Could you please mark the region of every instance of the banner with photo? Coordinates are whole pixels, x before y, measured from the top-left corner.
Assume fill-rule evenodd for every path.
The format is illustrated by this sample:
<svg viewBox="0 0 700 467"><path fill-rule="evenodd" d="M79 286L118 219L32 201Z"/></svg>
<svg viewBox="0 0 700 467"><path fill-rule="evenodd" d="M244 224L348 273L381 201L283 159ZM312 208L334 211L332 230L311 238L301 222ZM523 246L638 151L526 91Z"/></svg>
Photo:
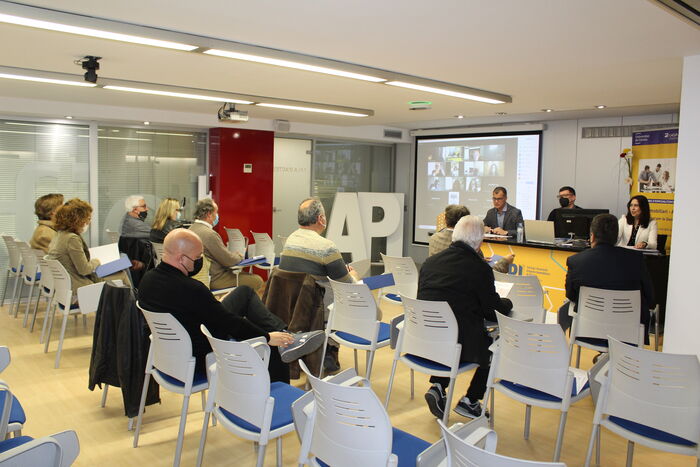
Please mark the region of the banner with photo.
<svg viewBox="0 0 700 467"><path fill-rule="evenodd" d="M641 194L647 197L650 203L651 217L657 220L659 234L667 235L666 250L670 248L674 205L674 200L678 135L678 128L635 132L632 137L632 150L633 154L632 163L632 169L633 181L631 191L631 196Z"/></svg>

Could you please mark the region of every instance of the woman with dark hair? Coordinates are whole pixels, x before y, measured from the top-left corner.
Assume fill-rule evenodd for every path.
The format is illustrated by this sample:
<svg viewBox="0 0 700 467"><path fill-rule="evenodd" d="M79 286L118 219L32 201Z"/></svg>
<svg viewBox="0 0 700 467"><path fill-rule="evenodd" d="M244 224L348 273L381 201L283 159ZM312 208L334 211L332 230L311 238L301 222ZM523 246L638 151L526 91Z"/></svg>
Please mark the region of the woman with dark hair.
<svg viewBox="0 0 700 467"><path fill-rule="evenodd" d="M649 201L644 195L636 195L630 199L627 205L628 210L626 215L622 216L619 220L619 229L617 246L630 246L639 249L656 249L657 245L657 220L651 219Z"/></svg>
<svg viewBox="0 0 700 467"><path fill-rule="evenodd" d="M82 233L86 232L91 222L93 208L88 202L75 198L68 201L56 211L54 225L57 232L48 249L48 258L58 260L64 267L70 276L74 300L78 299L76 293L78 288L104 280L115 279L121 279L125 284L129 284L126 274L122 271L101 279L94 274L95 270L100 264L99 259L91 259L88 247L81 236Z"/></svg>
<svg viewBox="0 0 700 467"><path fill-rule="evenodd" d="M51 193L38 198L35 203L35 213L38 219L38 224L34 231L31 239L29 243L32 248L41 250L47 254L49 245L55 236L56 232L54 225L55 214L59 207L63 204L64 198L62 194Z"/></svg>

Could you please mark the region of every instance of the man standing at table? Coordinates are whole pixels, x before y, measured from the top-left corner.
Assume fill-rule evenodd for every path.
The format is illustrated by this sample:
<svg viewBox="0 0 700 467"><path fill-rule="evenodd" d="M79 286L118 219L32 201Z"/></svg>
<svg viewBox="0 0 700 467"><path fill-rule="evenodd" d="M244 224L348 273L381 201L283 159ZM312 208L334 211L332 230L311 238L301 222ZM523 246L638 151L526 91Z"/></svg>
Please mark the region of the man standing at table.
<svg viewBox="0 0 700 467"><path fill-rule="evenodd" d="M243 258L239 253L228 250L224 244L222 238L213 228L217 225L219 220L218 211L218 205L212 200L208 198L199 201L196 206L194 216L195 220L189 229L199 236L204 246L204 253L211 262L210 269L211 282L209 287L213 290L222 289L243 285L248 286L257 292L261 289L263 282L262 278L257 275L241 271L237 278L230 268L238 264Z"/></svg>
<svg viewBox="0 0 700 467"><path fill-rule="evenodd" d="M523 224L523 219L521 211L517 208L507 203L507 191L505 187L499 186L493 190L492 196L493 208L489 209L484 219L484 223L486 227L485 232L500 235L516 236L518 224Z"/></svg>
<svg viewBox="0 0 700 467"><path fill-rule="evenodd" d="M574 188L570 186L564 186L559 189L559 192L557 197L561 208L556 208L551 211L548 216L547 221L555 221L556 216L556 212L562 209L581 209L579 206L575 205L576 197L576 192Z"/></svg>
<svg viewBox="0 0 700 467"><path fill-rule="evenodd" d="M495 290L493 271L478 254L484 235L484 224L478 217L469 215L461 218L457 223L452 234L453 243L446 249L428 258L420 270L417 296L418 300L447 301L455 316L458 327L458 341L462 346L460 361L480 364L474 374L465 397L460 400L455 408L457 413L466 417L475 418L480 416L482 412L481 400L485 394L490 364L491 353L488 349L492 342L484 326L484 320L497 321L496 311L506 315L510 313L513 304L510 300L500 298ZM445 391L449 384L449 378L432 376L430 380L433 384L424 397L432 414L438 418L443 418L446 400Z"/></svg>

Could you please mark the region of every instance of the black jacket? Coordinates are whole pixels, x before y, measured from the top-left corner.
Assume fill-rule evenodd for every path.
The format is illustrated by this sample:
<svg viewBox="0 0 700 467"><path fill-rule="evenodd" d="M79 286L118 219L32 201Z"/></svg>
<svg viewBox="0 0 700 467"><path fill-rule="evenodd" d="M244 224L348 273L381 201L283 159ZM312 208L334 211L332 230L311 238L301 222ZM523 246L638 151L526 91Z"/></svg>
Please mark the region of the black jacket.
<svg viewBox="0 0 700 467"><path fill-rule="evenodd" d="M579 289L583 286L614 290L641 290L641 313L640 320L645 326L645 331L648 331L649 317L649 308L654 304L653 287L642 253L628 249L606 244L600 244L567 258L566 296L569 300L578 301Z"/></svg>
<svg viewBox="0 0 700 467"><path fill-rule="evenodd" d="M193 355L197 358L197 369L203 369L205 355L212 351L209 342L200 329L200 325L204 324L214 337L222 339L234 338L238 340L244 340L264 335L269 341L269 334L251 322L230 312L214 297L209 289L202 283L186 276L178 269L162 261L158 266L145 274L139 288L139 300L142 307L149 311L171 313L183 326L191 337Z"/></svg>
<svg viewBox="0 0 700 467"><path fill-rule="evenodd" d="M149 347L149 331L142 313L138 310L133 292L128 286L118 286L108 281L104 287L96 315L91 358L89 370L89 389L93 391L95 386L102 383L121 388L126 416L137 417L145 373L145 369ZM146 401L146 405L160 402L158 384L151 378Z"/></svg>
<svg viewBox="0 0 700 467"><path fill-rule="evenodd" d="M489 265L480 258L475 250L463 242L453 242L450 247L428 258L420 270L417 298L422 300L447 301L455 315L459 329L459 341L462 345L461 361L473 362L488 366L490 353L488 350L491 340L484 327L484 320L497 321L495 310L507 315L513 306L509 299L501 299L495 291L493 272Z"/></svg>

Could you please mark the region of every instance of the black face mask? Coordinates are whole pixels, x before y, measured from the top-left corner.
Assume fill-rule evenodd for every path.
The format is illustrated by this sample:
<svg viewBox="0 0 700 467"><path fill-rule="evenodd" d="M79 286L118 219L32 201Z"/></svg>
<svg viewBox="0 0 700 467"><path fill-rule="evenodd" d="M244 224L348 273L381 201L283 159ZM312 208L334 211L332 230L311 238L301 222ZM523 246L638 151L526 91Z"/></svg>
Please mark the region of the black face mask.
<svg viewBox="0 0 700 467"><path fill-rule="evenodd" d="M560 197L562 198L559 198L559 203L562 208L564 208L568 206L569 204L569 199L564 197Z"/></svg>
<svg viewBox="0 0 700 467"><path fill-rule="evenodd" d="M198 274L201 270L203 266L203 257L201 257L193 261L193 269L192 271L188 271L188 277L192 277Z"/></svg>
<svg viewBox="0 0 700 467"><path fill-rule="evenodd" d="M142 220L145 220L147 218L148 212L149 211L143 211L138 213L138 217Z"/></svg>

